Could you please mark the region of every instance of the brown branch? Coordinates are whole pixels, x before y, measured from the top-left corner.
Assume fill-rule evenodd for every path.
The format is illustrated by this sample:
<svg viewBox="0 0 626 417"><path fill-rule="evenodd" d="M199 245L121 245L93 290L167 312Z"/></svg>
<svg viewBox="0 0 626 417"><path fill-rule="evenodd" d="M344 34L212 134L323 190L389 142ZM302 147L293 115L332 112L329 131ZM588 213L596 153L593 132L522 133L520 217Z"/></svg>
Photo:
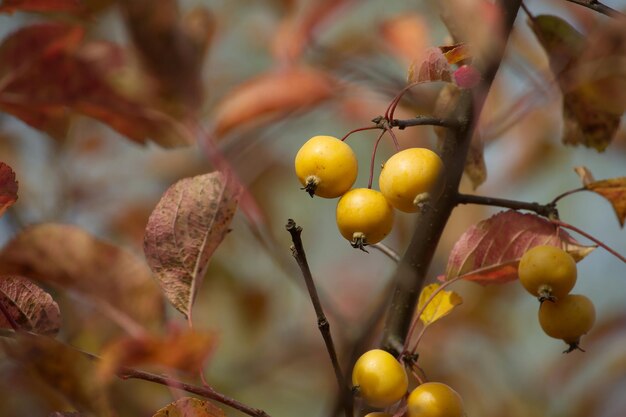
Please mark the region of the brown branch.
<svg viewBox="0 0 626 417"><path fill-rule="evenodd" d="M444 119L436 117L422 116L416 116L415 118L403 120L398 119L394 119L389 122L390 127L397 127L401 130L405 129L406 127L426 125L438 126L447 127L455 127L455 120L449 119Z"/></svg>
<svg viewBox="0 0 626 417"><path fill-rule="evenodd" d="M222 403L253 417L271 417L265 411L251 407L216 391L212 388L207 386L198 386L189 384L163 376L151 373L130 368L123 368L117 372L117 376L122 379L139 379L167 386L172 388L179 389L206 398Z"/></svg>
<svg viewBox="0 0 626 417"><path fill-rule="evenodd" d="M476 121L482 109L489 89L500 65L506 43L521 4L521 0L501 0L495 2L501 7L503 32L502 44L492 50L488 57L477 57L478 64L482 63L482 79L480 84L472 90L463 90L455 107L449 118L459 123L446 130L441 154L444 164L445 188L440 198L435 204L425 207L416 220L413 237L401 261L393 279L397 283L389 308L383 338L383 347L395 353L394 346L403 345L409 328L419 293L424 283L439 240L451 213L457 202L458 190Z"/></svg>
<svg viewBox="0 0 626 417"><path fill-rule="evenodd" d="M525 210L534 212L539 215L548 218L558 218L558 212L554 203L542 204L534 202L529 202L497 198L485 196L463 194L459 193L457 199L458 204L472 204L493 206L513 209L514 210Z"/></svg>
<svg viewBox="0 0 626 417"><path fill-rule="evenodd" d="M565 0L567 1L590 9L610 17L616 18L625 17L625 14L610 7L596 0Z"/></svg>
<svg viewBox="0 0 626 417"><path fill-rule="evenodd" d="M338 361L336 352L330 331L330 325L324 313L306 257L301 238L302 228L296 225L294 219L289 219L286 225L286 229L291 235L293 243L292 248L292 253L300 268L306 284L315 312L317 316L318 326L324 340L335 374L340 394L344 407L346 417L352 417L353 413L353 405L352 396L350 388L346 383Z"/></svg>

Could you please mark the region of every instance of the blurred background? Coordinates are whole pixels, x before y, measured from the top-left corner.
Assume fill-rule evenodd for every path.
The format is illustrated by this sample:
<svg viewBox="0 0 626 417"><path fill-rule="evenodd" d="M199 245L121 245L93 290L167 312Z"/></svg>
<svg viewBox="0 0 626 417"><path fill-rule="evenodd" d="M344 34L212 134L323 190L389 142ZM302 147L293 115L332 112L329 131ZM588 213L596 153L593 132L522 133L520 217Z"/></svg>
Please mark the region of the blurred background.
<svg viewBox="0 0 626 417"><path fill-rule="evenodd" d="M80 52L100 63L107 82L121 94L181 121L198 121L197 143L166 147L152 141L130 140L103 122L76 114L62 132L46 133L0 112L0 160L14 168L20 185L18 203L0 219L0 244L4 244L26 225L44 222L71 223L142 256L143 234L148 217L164 190L179 179L212 171L215 163L213 143L250 191L256 203L237 213L230 232L213 258L194 307L194 327L218 332L219 343L206 368L207 379L216 389L274 416L331 416L335 405L335 382L313 311L289 248L290 238L284 227L289 217L302 226L305 248L342 358L347 358L352 342L386 293L395 263L376 250L368 254L352 249L335 228L335 201L306 196L293 172L293 157L309 137L320 134L341 137L352 129L369 126L405 84L409 66L426 48L451 42L435 2L264 0L129 2L89 1L82 14L17 13L0 15L0 38L40 21L78 24L87 30ZM537 321L537 304L517 282L485 288L469 282L452 286L465 300L451 315L430 328L419 346L419 363L430 380L448 383L462 395L468 416L571 416L624 417L626 410L626 265L600 248L579 264L579 280L573 292L587 295L597 307L597 324L581 345L586 351L562 354L565 344L543 334ZM546 203L560 193L581 186L573 168L584 164L599 179L626 176L626 132L623 125L606 151L562 145L561 95L553 89L547 58L520 12L501 68L479 124L485 144L486 181L475 190L469 178L462 181L463 192ZM69 402L4 360L0 365L0 415L5 416L44 416L55 410L72 410ZM622 254L626 253L626 231L621 229L608 202L593 193L578 193L558 203L562 219L599 238ZM63 317L62 340L95 354L123 332L88 306L56 293ZM181 395L150 382L129 380L113 383L111 399L118 416L149 416ZM462 205L454 210L431 267L431 281L444 272L450 248L467 228L500 209ZM526 1L533 14L555 13L589 36L605 27L610 18L565 1ZM411 89L396 112L398 119L432 113L441 83ZM361 164L356 186L367 186L371 151L378 132L364 131L348 138ZM397 212L394 230L384 243L402 255L412 235L413 216ZM396 131L402 147L436 147L436 136L429 126ZM393 152L391 141L383 140L375 168ZM167 306L167 322L185 322L178 312ZM367 346L377 346L380 326L372 328ZM624 11L623 0L610 0L605 4ZM224 406L227 416L243 415ZM291 85L275 80L293 77ZM479 11L482 2L470 1Z"/></svg>

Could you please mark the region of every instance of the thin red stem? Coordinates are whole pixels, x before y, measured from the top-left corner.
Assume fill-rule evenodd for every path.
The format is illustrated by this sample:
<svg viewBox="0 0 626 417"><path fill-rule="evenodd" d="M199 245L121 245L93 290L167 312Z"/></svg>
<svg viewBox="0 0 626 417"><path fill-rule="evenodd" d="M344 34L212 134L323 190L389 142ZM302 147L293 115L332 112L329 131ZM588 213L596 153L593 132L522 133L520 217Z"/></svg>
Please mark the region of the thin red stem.
<svg viewBox="0 0 626 417"><path fill-rule="evenodd" d="M431 295L426 301L422 307L418 311L414 318L412 323L407 334L404 345L402 354L407 352L408 345L420 319L421 316L429 304L435 297L438 293L453 283L461 279L464 276L457 276L445 282L438 287ZM412 354L414 354L417 348L417 342L414 347L409 352Z"/></svg>
<svg viewBox="0 0 626 417"><path fill-rule="evenodd" d="M378 146L382 138L387 130L383 130L379 135L375 143L375 145L372 154L370 166L370 173L368 185L367 189L371 189L373 180L374 172L374 170L375 158Z"/></svg>
<svg viewBox="0 0 626 417"><path fill-rule="evenodd" d="M345 141L348 137L354 133L367 130L379 129L379 127L377 126L367 126L369 127L364 127L355 129L349 132L340 139L341 141Z"/></svg>
<svg viewBox="0 0 626 417"><path fill-rule="evenodd" d="M550 221L557 226L569 229L579 234L592 241L619 259L626 264L626 258L610 247L604 243L597 239L591 235L581 230L574 226L556 219L551 219Z"/></svg>
<svg viewBox="0 0 626 417"><path fill-rule="evenodd" d="M389 127L391 128L387 129L393 141L396 151L397 153L400 149L399 143L395 134L393 131L393 128Z"/></svg>

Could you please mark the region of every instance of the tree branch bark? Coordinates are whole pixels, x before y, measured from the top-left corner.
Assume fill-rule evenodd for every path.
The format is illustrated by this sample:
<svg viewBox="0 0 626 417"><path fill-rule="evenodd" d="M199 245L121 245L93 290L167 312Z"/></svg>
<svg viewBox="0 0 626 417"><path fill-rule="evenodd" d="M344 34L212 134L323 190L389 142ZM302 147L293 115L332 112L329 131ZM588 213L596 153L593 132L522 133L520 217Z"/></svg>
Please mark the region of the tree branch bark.
<svg viewBox="0 0 626 417"><path fill-rule="evenodd" d="M480 84L472 90L462 90L456 106L449 119L458 121L457 125L446 130L441 156L445 167L445 188L439 200L433 205L424 209L416 221L414 234L393 278L396 284L389 308L382 343L383 348L399 354L394 347L403 345L410 325L420 291L423 286L438 243L451 213L457 202L458 190L475 125L503 56L506 43L521 4L521 0L503 0L495 2L501 7L502 15L503 43L487 57L482 57L483 67L483 78Z"/></svg>

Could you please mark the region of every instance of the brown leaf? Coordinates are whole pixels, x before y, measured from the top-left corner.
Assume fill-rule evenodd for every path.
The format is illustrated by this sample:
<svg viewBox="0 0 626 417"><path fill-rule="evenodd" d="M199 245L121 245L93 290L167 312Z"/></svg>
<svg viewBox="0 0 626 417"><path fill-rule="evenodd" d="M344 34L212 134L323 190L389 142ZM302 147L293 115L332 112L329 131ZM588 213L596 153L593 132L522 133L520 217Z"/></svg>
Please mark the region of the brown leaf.
<svg viewBox="0 0 626 417"><path fill-rule="evenodd" d="M394 54L409 63L417 59L420 52L426 50L430 43L429 30L425 18L419 14L415 13L408 13L393 17L383 23L380 29L381 37L385 43Z"/></svg>
<svg viewBox="0 0 626 417"><path fill-rule="evenodd" d="M60 310L57 304L48 293L43 290L24 277L12 275L0 275L0 303L4 306L4 310L8 313L19 326L21 330L29 331L40 334L53 335L58 332L61 324ZM4 315L0 315L0 328L11 328L10 323Z"/></svg>
<svg viewBox="0 0 626 417"><path fill-rule="evenodd" d="M75 48L82 38L82 30L73 26L51 25L36 27L21 30L9 37L0 47L0 55L7 64L0 71L4 76L0 89L0 109L17 117L34 127L56 135L67 123L67 119L72 112L78 113L98 119L132 140L141 143L151 140L164 146L172 146L190 143L192 140L180 124L166 115L148 106L123 96L109 85L107 76L100 71L105 66L83 56ZM40 29L53 34L49 43L35 32Z"/></svg>
<svg viewBox="0 0 626 417"><path fill-rule="evenodd" d="M265 123L287 113L312 107L333 96L336 88L335 82L325 73L312 69L301 67L294 67L283 71L266 73L250 80L240 85L222 99L215 110L214 123L214 131L217 138L223 137L239 126L254 125Z"/></svg>
<svg viewBox="0 0 626 417"><path fill-rule="evenodd" d="M453 82L453 69L441 49L437 47L432 47L428 48L422 59L412 62L409 68L408 75L408 82L410 83L428 81L440 81Z"/></svg>
<svg viewBox="0 0 626 417"><path fill-rule="evenodd" d="M97 379L95 372L95 362L79 351L49 337L20 332L18 332L14 340L4 342L3 347L8 357L39 377L41 381L60 393L66 398L78 409L104 417L112 415L103 386Z"/></svg>
<svg viewBox="0 0 626 417"><path fill-rule="evenodd" d="M200 372L215 346L216 334L183 329L171 328L163 338L143 333L140 337L128 337L119 339L106 346L101 355L101 360L98 364L98 372L101 380L108 381L119 370L124 367L135 367L139 365L155 365L171 369L193 373Z"/></svg>
<svg viewBox="0 0 626 417"><path fill-rule="evenodd" d="M163 313L162 299L146 264L134 255L114 245L97 239L76 226L50 223L27 227L8 243L0 253L0 273L23 275L47 284L55 285L87 297L106 312L112 308L124 313L142 324L161 322Z"/></svg>
<svg viewBox="0 0 626 417"><path fill-rule="evenodd" d="M351 0L319 0L314 2L297 2L291 3L287 15L279 24L273 38L271 48L273 55L280 61L287 64L292 64L298 60L310 44L316 32L333 17L337 15L341 8L349 4Z"/></svg>
<svg viewBox="0 0 626 417"><path fill-rule="evenodd" d="M24 12L63 12L77 14L83 12L82 0L3 0L0 6L0 13L13 13L17 11Z"/></svg>
<svg viewBox="0 0 626 417"><path fill-rule="evenodd" d="M230 175L216 171L211 173L181 180L170 187L163 195L149 218L144 239L144 251L148 262L169 301L190 320L192 307L196 293L212 255L228 232L228 228L235 213L242 188L231 179Z"/></svg>
<svg viewBox="0 0 626 417"><path fill-rule="evenodd" d="M79 412L52 412L46 417L81 417L85 416L86 417L86 415Z"/></svg>
<svg viewBox="0 0 626 417"><path fill-rule="evenodd" d="M223 410L208 401L189 397L184 397L176 401L157 411L152 417L225 417Z"/></svg>
<svg viewBox="0 0 626 417"><path fill-rule="evenodd" d="M550 245L560 247L570 253L577 262L594 250L596 246L583 246L564 231L545 219L533 214L524 214L510 210L495 215L469 228L459 239L451 251L446 269L445 280L460 276L465 279L477 282L483 285L504 283L512 280L517 279L517 266L520 259L527 250L538 245Z"/></svg>
<svg viewBox="0 0 626 417"><path fill-rule="evenodd" d="M623 41L617 42L623 44L621 52L604 46L608 43L612 43L620 37L610 36L606 39L587 40L567 22L556 16L542 15L531 19L530 24L538 39L548 54L551 69L555 76L563 93L563 109L564 121L563 142L572 145L582 145L602 151L609 145L619 126L621 116L626 106L626 94L621 91L626 85L626 32L621 28ZM600 55L593 50L603 50L604 56Z"/></svg>
<svg viewBox="0 0 626 417"><path fill-rule="evenodd" d="M157 84L157 94L174 116L184 116L191 111L195 112L204 100L204 88L202 80L202 69L210 41L215 30L215 18L207 9L200 7L192 10L189 15L182 19L177 0L161 0L156 8L152 0L133 0L118 3L124 13L127 29L142 61L144 70L149 73ZM164 60L164 51L168 52Z"/></svg>
<svg viewBox="0 0 626 417"><path fill-rule="evenodd" d="M18 197L17 193L18 189L18 183L15 177L15 172L6 164L0 161L0 216L11 206L14 204Z"/></svg>

